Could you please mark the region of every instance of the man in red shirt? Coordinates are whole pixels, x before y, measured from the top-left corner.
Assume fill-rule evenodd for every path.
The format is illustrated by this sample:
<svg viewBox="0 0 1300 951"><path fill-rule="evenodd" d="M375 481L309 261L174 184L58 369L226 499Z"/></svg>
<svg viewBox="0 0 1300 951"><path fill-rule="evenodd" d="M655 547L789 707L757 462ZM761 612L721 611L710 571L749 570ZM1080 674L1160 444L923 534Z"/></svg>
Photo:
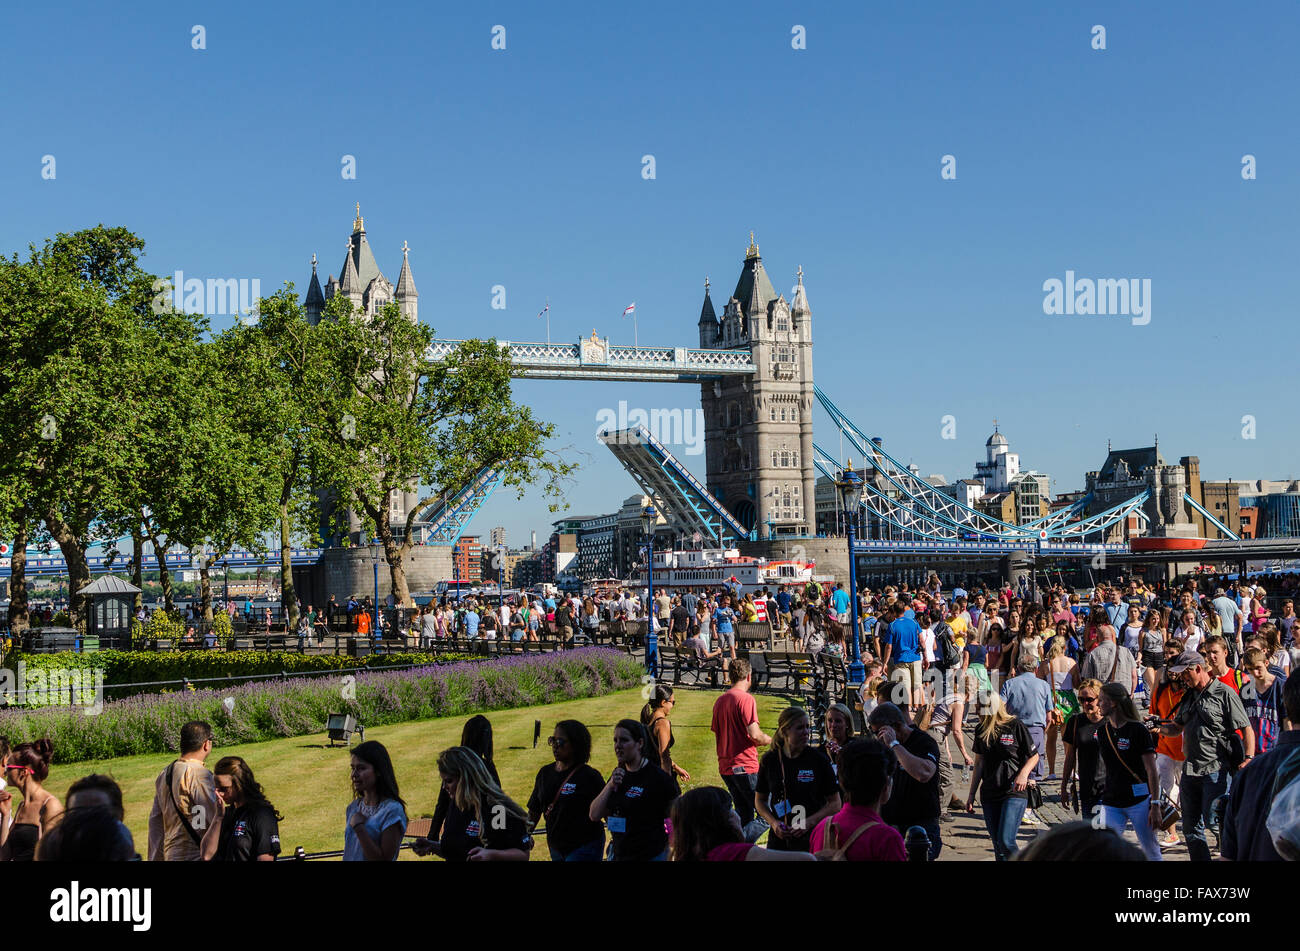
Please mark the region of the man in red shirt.
<svg viewBox="0 0 1300 951"><path fill-rule="evenodd" d="M759 765L757 747L771 744L771 738L761 730L758 721L756 701L750 692L752 673L749 663L741 658L729 661L728 671L732 686L717 699L713 707L711 729L715 735L720 772L742 822L745 841L754 843L767 828L766 822L756 816L755 795Z"/></svg>

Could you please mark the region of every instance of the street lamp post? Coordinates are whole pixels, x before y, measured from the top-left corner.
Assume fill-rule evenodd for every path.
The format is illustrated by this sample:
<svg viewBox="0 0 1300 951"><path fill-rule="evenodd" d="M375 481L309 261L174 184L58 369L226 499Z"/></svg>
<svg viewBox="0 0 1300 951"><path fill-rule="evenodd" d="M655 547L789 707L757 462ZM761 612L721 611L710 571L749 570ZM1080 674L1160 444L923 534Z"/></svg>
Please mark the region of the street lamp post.
<svg viewBox="0 0 1300 951"><path fill-rule="evenodd" d="M854 527L856 521L855 516L861 499L863 488L862 476L853 471L851 458L846 469L840 472L840 478L836 483L843 505L848 546L848 567L851 613L851 635L852 657L847 673L848 683L856 685L865 682L865 670L861 658L859 628L859 609L856 591L856 578L854 549L855 541Z"/></svg>
<svg viewBox="0 0 1300 951"><path fill-rule="evenodd" d="M653 535L659 514L653 504L648 504L642 510L642 521L646 539L645 548L646 556L648 597L647 602L646 667L652 677L658 676L657 638L653 579Z"/></svg>
<svg viewBox="0 0 1300 951"><path fill-rule="evenodd" d="M377 640L381 637L380 620L379 595L378 576L379 578L379 552L376 551L373 567L374 573L374 615L373 638Z"/></svg>

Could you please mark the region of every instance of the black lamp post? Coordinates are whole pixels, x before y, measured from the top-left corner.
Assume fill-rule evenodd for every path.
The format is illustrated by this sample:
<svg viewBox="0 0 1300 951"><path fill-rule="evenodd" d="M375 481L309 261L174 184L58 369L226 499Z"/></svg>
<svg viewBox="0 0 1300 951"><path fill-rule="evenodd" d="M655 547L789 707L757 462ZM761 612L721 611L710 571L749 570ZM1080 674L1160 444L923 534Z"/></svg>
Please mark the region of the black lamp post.
<svg viewBox="0 0 1300 951"><path fill-rule="evenodd" d="M848 567L851 608L851 635L852 657L847 673L848 682L861 685L865 680L865 670L861 659L859 637L858 599L856 594L855 545L854 528L863 490L863 478L853 471L851 458L846 469L842 470L836 484L843 504L848 545Z"/></svg>
<svg viewBox="0 0 1300 951"><path fill-rule="evenodd" d="M645 545L647 573L647 623L646 646L646 666L651 676L658 676L657 640L653 578L653 549L654 531L660 514L652 503L642 509L642 522L646 540Z"/></svg>

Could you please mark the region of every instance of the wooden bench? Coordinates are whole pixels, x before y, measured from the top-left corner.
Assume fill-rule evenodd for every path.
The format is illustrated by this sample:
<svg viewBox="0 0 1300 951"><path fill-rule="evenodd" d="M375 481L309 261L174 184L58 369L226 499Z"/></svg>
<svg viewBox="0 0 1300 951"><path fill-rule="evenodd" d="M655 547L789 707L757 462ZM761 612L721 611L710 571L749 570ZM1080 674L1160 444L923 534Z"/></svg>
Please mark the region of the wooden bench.
<svg viewBox="0 0 1300 951"><path fill-rule="evenodd" d="M773 631L771 625L765 622L739 622L735 623L736 645L738 650L744 649L751 650L771 650L774 645Z"/></svg>

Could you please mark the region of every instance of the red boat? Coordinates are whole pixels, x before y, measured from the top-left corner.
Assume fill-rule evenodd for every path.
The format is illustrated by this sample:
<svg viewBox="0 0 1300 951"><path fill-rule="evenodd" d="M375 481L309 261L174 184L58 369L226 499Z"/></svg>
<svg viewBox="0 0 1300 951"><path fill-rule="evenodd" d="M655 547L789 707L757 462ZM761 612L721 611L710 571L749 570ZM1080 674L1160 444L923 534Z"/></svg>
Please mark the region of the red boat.
<svg viewBox="0 0 1300 951"><path fill-rule="evenodd" d="M1148 537L1130 539L1130 548L1132 552L1177 551L1193 551L1203 549L1208 539L1202 538Z"/></svg>

